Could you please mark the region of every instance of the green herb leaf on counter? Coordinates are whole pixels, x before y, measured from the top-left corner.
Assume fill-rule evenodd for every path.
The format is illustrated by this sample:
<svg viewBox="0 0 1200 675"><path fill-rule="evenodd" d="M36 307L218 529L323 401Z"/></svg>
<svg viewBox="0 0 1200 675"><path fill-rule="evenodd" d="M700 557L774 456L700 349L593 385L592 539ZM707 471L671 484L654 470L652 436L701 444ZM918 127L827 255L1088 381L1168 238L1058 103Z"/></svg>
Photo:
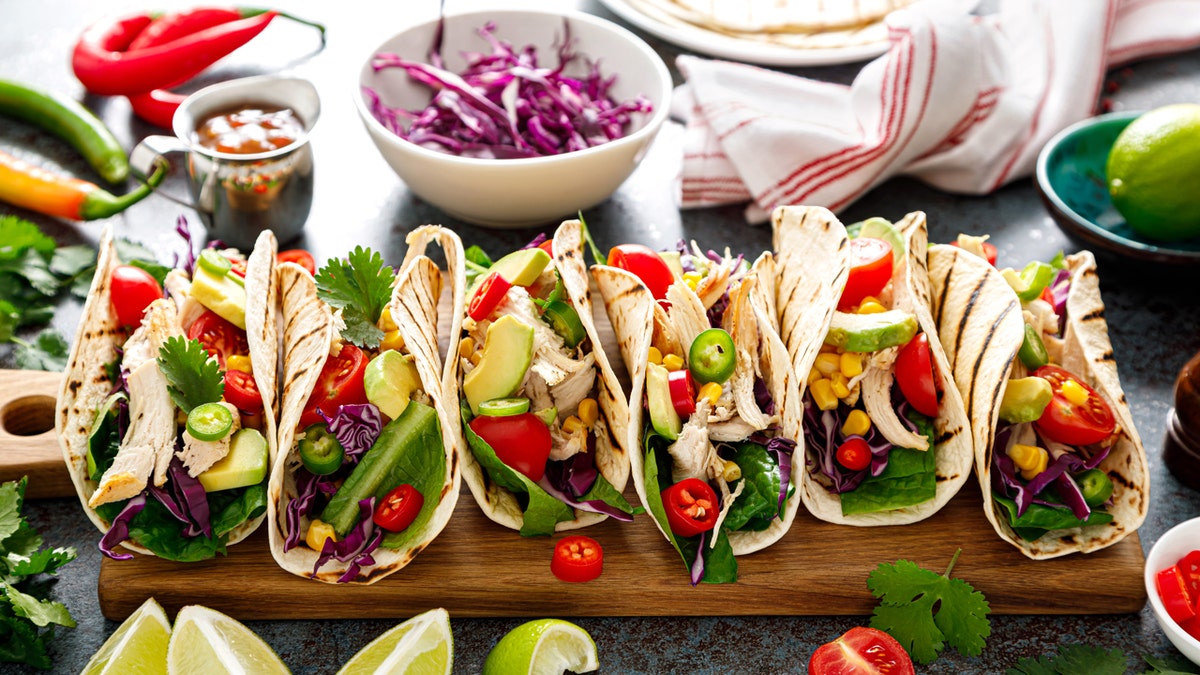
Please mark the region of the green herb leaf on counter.
<svg viewBox="0 0 1200 675"><path fill-rule="evenodd" d="M1027 657L1020 659L1015 667L1006 670L1006 675L1122 675L1126 672L1127 656L1119 649L1108 650L1086 645L1073 644L1059 646L1055 656L1043 655L1035 658Z"/></svg>
<svg viewBox="0 0 1200 675"><path fill-rule="evenodd" d="M19 345L13 357L18 368L28 370L61 371L65 370L69 351L66 339L59 333L52 329L47 329L38 334L31 343L16 339L12 340Z"/></svg>
<svg viewBox="0 0 1200 675"><path fill-rule="evenodd" d="M947 644L966 656L980 655L990 633L989 606L984 596L963 580L949 577L962 549L958 549L945 573L940 575L907 560L900 560L893 564L882 563L868 576L868 587L882 603L875 609L870 623L871 627L886 631L898 640L916 662L923 664L933 662Z"/></svg>
<svg viewBox="0 0 1200 675"><path fill-rule="evenodd" d="M1185 659L1176 657L1177 658L1160 659L1150 656L1144 656L1143 659L1152 669L1141 674L1143 675L1196 675L1200 673L1195 666Z"/></svg>
<svg viewBox="0 0 1200 675"><path fill-rule="evenodd" d="M390 300L394 274L392 267L384 265L380 254L359 246L349 254L345 262L337 258L330 259L315 277L318 297L332 307L342 309L342 318L346 326L342 331L342 338L360 347L367 348L377 347L384 337L383 331L376 325L384 308Z"/></svg>
<svg viewBox="0 0 1200 675"><path fill-rule="evenodd" d="M75 627L76 623L65 606L46 597L50 584L33 578L39 575L55 573L58 568L74 559L76 555L74 548L58 548L42 550L42 539L21 514L27 478L0 485L0 636L0 661L24 663L43 669L52 668L46 642L53 636L53 626Z"/></svg>
<svg viewBox="0 0 1200 675"><path fill-rule="evenodd" d="M223 374L215 359L211 358L199 341L176 336L167 339L159 351L158 364L168 383L168 389L172 399L178 407L186 413L190 413L192 409L205 403L220 401L223 395L224 387Z"/></svg>

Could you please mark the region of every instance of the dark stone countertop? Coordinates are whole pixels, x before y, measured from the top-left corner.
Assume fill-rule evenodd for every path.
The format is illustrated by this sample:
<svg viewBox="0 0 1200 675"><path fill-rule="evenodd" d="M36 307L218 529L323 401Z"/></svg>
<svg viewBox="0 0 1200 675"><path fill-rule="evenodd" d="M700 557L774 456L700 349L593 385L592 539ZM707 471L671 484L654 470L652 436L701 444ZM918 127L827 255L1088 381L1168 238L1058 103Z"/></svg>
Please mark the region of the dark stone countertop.
<svg viewBox="0 0 1200 675"><path fill-rule="evenodd" d="M459 223L411 196L388 168L361 129L350 102L355 72L369 49L416 16L433 16L437 3L356 2L339 7L314 0L284 3L288 10L329 24L328 47L306 59L294 60L317 47L311 31L283 22L203 76L202 84L243 75L285 71L312 79L323 97L323 115L312 138L318 164L315 203L302 244L322 258L359 243L381 249L389 263L401 259L405 231L425 222L441 222L494 253L522 244L539 230L491 231ZM1200 515L1200 494L1181 485L1162 467L1162 441L1175 373L1200 347L1200 300L1195 292L1196 272L1140 266L1128 260L1098 257L1113 346L1125 389L1150 460L1153 488L1150 513L1139 534L1146 549L1172 524ZM801 672L815 647L866 621L866 617L675 617L576 620L597 640L603 673L728 672ZM755 251L770 247L769 229L744 225L738 207L680 212L674 202L683 127L672 122L665 128L646 161L612 199L585 213L602 247L629 240L663 248L682 237L695 239L703 246ZM876 214L895 219L914 209L928 213L931 241L947 241L960 231L991 233L1004 261L1026 261L1080 248L1051 221L1027 178L982 197L953 196L904 179L887 182L840 215L847 223ZM105 14L145 10L145 3L46 0L4 3L0 31L6 54L0 60L0 75L79 97L104 118L127 149L155 130L131 117L125 99L86 96L69 70L70 45L87 24ZM1140 614L1105 616L996 616L984 655L969 659L949 651L921 673L1000 673L1021 657L1052 653L1058 644L1078 642L1123 650L1130 655L1176 656L1147 607ZM26 511L49 544L78 546L81 557L64 569L54 591L80 622L75 630L60 630L53 640L56 672L77 672L118 624L103 619L97 605L98 535L72 498L31 502ZM297 673L329 673L395 621L249 622ZM1195 51L1138 63L1111 75L1120 90L1106 94L1114 109L1145 109L1173 102L1200 100L1200 59ZM0 119L0 149L39 159L39 163L87 177L90 171L65 145L21 123ZM179 247L171 228L182 207L156 195L113 220L119 233L168 251ZM457 673L478 672L490 647L520 619L453 619ZM95 243L102 224L72 224L0 206L0 215L14 213L32 219L61 243ZM862 64L793 70L820 79L849 82ZM67 300L54 322L66 335L73 334L80 306ZM642 33L670 64L681 50ZM577 7L617 21L597 0L576 0ZM477 1L449 3L451 11L489 4ZM183 0L150 3L165 8L187 6ZM6 348L0 348L0 365L12 365ZM0 664L0 672L26 672L22 668ZM559 4L534 0L519 6Z"/></svg>

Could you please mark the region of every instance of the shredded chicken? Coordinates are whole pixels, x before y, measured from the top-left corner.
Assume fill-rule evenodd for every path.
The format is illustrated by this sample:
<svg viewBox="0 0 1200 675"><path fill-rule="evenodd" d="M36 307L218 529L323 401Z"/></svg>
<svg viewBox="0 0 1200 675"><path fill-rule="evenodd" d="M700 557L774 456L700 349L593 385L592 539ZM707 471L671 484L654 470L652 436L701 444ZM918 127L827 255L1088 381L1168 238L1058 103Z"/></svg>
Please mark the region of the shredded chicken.
<svg viewBox="0 0 1200 675"><path fill-rule="evenodd" d="M697 404L697 409L683 425L680 435L669 447L668 451L672 458L672 478L674 482L693 477L706 481L713 477L722 475L724 466L710 440L707 424L708 410L708 401L702 401Z"/></svg>
<svg viewBox="0 0 1200 675"><path fill-rule="evenodd" d="M927 438L908 429L898 417L892 404L891 395L893 377L890 367L897 348L890 348L890 357L883 357L883 351L879 355L881 360L887 362L888 368L879 367L872 359L860 384L865 409L873 424L884 437L895 446L920 450L927 450L931 447Z"/></svg>
<svg viewBox="0 0 1200 675"><path fill-rule="evenodd" d="M727 484L722 477L719 481L722 493L722 503L719 514L713 529L714 532L719 531L731 507L744 490L746 482L741 480L734 491L730 492ZM710 538L710 548L715 548L717 541L717 537Z"/></svg>
<svg viewBox="0 0 1200 675"><path fill-rule="evenodd" d="M131 498L145 489L152 472L156 472L155 484L161 486L165 480L165 472L174 447L176 433L175 406L167 393L167 382L153 359L143 362L127 376L130 404L130 426L110 467L101 477L97 489L89 501L90 507ZM162 465L162 482L157 480L157 468Z"/></svg>
<svg viewBox="0 0 1200 675"><path fill-rule="evenodd" d="M759 351L761 338L751 302L751 298L757 278L749 275L731 293L730 302L723 318L724 327L731 335L736 351L737 367L728 383L738 415L753 430L766 429L772 422L772 418L759 409L754 392L756 379L761 376Z"/></svg>
<svg viewBox="0 0 1200 675"><path fill-rule="evenodd" d="M582 369L594 370L592 361L576 360L566 349L562 338L546 322L541 320L537 308L525 288L515 286L508 290L507 300L499 307L499 315L511 315L534 329L534 349L531 368L540 375L551 389ZM489 322L478 322L473 333L477 344L483 344Z"/></svg>
<svg viewBox="0 0 1200 675"><path fill-rule="evenodd" d="M140 325L125 343L121 366L124 371L131 372L137 369L143 363L157 359L161 347L169 337L182 336L183 332L175 305L170 300L160 299L152 302L147 308Z"/></svg>
<svg viewBox="0 0 1200 675"><path fill-rule="evenodd" d="M186 429L183 434L183 449L177 455L188 470L189 476L195 478L228 455L233 435L240 427L240 413L236 407L222 400L219 404L229 410L233 417L233 424L229 432L221 439L214 441L204 441L194 438Z"/></svg>
<svg viewBox="0 0 1200 675"><path fill-rule="evenodd" d="M963 233L960 233L957 238L956 244L963 250L973 254L985 260L987 259L987 255L983 245L989 238L989 235L975 236Z"/></svg>
<svg viewBox="0 0 1200 675"><path fill-rule="evenodd" d="M586 452L587 448L588 428L580 426L574 433L568 433L562 429L561 424L555 423L550 428L552 442L549 460L565 460L581 452Z"/></svg>
<svg viewBox="0 0 1200 675"><path fill-rule="evenodd" d="M667 315L673 340L680 345L682 351L686 353L694 340L700 333L711 327L705 310L696 295L684 285L676 283L669 287L665 299L671 304L671 308Z"/></svg>

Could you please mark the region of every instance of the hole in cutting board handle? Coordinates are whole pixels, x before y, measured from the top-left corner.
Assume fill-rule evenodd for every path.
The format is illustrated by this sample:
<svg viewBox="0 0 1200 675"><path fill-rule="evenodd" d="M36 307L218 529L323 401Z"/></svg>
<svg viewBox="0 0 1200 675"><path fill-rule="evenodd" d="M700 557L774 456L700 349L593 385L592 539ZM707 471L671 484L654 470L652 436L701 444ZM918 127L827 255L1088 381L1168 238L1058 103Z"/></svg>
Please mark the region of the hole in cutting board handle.
<svg viewBox="0 0 1200 675"><path fill-rule="evenodd" d="M9 434L17 436L34 436L54 430L54 419L56 402L54 398L46 395L36 395L23 397L10 401L0 412L0 429Z"/></svg>

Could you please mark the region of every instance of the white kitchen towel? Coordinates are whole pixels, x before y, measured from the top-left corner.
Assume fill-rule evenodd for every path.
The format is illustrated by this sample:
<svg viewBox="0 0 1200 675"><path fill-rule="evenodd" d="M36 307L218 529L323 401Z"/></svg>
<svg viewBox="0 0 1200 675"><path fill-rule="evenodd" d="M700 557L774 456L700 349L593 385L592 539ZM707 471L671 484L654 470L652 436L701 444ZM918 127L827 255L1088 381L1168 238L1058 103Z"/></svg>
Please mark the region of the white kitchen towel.
<svg viewBox="0 0 1200 675"><path fill-rule="evenodd" d="M1108 68L1136 59L1200 46L1200 0L1000 0L997 13L980 16L930 9L897 11L888 17L890 51L864 67L849 87L734 63L680 55L677 64L687 82L676 90L673 111L687 120L681 181L681 207L692 208L749 202L746 219L762 223L775 206L785 204L823 205L837 212L877 185L895 175L911 175L948 192L983 195L1032 172L1040 148L1059 130L1093 114Z"/></svg>

